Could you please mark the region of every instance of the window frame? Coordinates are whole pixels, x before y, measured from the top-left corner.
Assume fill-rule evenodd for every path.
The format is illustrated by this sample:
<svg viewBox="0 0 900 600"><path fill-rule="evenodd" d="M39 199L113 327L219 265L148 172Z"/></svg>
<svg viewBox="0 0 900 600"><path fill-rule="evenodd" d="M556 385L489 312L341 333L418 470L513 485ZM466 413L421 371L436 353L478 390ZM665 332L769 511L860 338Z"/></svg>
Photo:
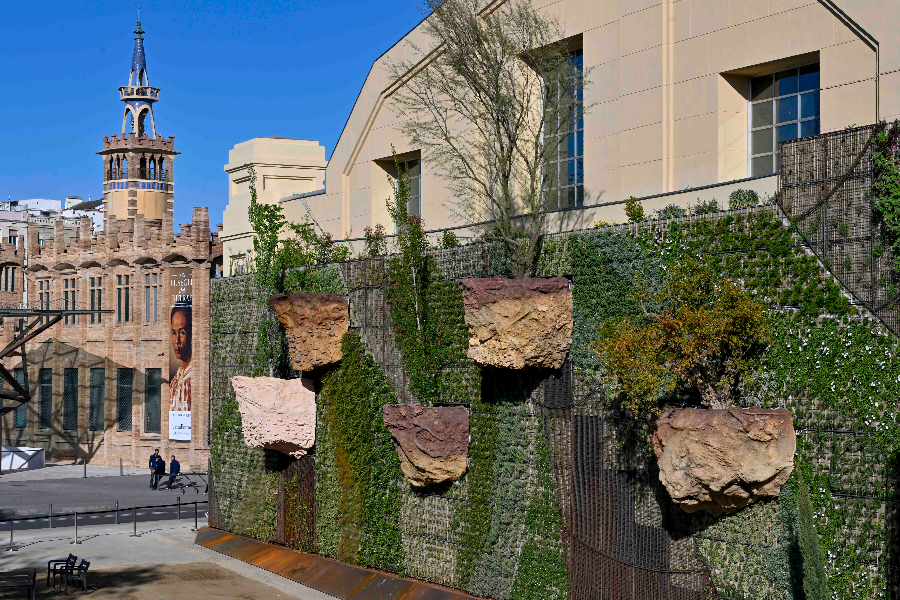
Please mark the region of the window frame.
<svg viewBox="0 0 900 600"><path fill-rule="evenodd" d="M805 137L811 137L821 134L821 59L797 64L787 68L782 67L759 73L748 77L747 84L748 112L747 124L748 138L747 142L748 156L748 177L760 177L778 174L778 150L779 144L778 131L781 126L796 125L798 137L790 139L799 139ZM798 91L787 94L776 95L774 87L776 83L775 76L780 73L796 70L799 80L800 70L811 65L818 66L819 80L816 88L800 91L798 86ZM753 101L753 81L758 77L772 76L773 80L772 97ZM772 133L772 151L753 154L753 132L771 129ZM792 97L797 97L797 118L782 122L778 122L778 101ZM767 102L772 103L772 124L754 127L753 120L753 106ZM800 97L809 94L818 94L817 111L814 117L802 117L802 107ZM753 169L754 159L764 158L771 155L772 163L772 170L768 173L756 174ZM816 134L804 136L800 135L803 122L816 122Z"/></svg>
<svg viewBox="0 0 900 600"><path fill-rule="evenodd" d="M552 167L555 173L545 184L543 204L546 210L553 210L583 207L585 199L585 160L584 147L585 137L584 100L584 47L574 49L569 52L569 60L580 58L577 62L579 71L575 88L576 97L576 113L570 117L573 123L565 137L561 139L552 159L545 163L544 168L549 171ZM561 158L562 154L559 147L566 147L565 158ZM571 184L568 179L570 171L574 179ZM561 176L564 168L567 177ZM565 195L565 203L560 199ZM559 91L558 85L553 88ZM570 146L574 152L569 152Z"/></svg>
<svg viewBox="0 0 900 600"><path fill-rule="evenodd" d="M53 395L52 391L53 379L53 371L49 368L40 368L38 375L38 430L45 430L52 429L53 423Z"/></svg>
<svg viewBox="0 0 900 600"><path fill-rule="evenodd" d="M78 392L79 382L79 368L65 368L63 372L63 429L69 431L78 431L78 412L79 396Z"/></svg>
<svg viewBox="0 0 900 600"><path fill-rule="evenodd" d="M105 397L106 369L102 367L90 369L89 394L89 427L90 431L105 431Z"/></svg>

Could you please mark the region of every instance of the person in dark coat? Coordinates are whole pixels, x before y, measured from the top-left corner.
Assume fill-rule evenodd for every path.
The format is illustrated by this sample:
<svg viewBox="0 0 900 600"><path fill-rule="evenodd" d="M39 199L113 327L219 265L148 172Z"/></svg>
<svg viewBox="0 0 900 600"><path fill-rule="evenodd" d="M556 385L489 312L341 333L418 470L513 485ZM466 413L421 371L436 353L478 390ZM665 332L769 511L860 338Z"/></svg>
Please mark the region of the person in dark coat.
<svg viewBox="0 0 900 600"><path fill-rule="evenodd" d="M176 460L175 455L171 455L171 461L169 467L169 473L170 477L167 483L167 489L172 489L172 485L175 481L177 476L180 472L180 463Z"/></svg>
<svg viewBox="0 0 900 600"><path fill-rule="evenodd" d="M161 477L165 475L166 471L166 463L164 459L160 456L156 460L155 473L157 478L156 481L157 485L154 485L153 489L157 489L158 484Z"/></svg>
<svg viewBox="0 0 900 600"><path fill-rule="evenodd" d="M157 460L161 460L161 457L159 455L159 449L155 449L154 453L150 455L149 463L150 475L151 473L150 483L149 487L156 489L158 482L158 477L156 473L156 464Z"/></svg>

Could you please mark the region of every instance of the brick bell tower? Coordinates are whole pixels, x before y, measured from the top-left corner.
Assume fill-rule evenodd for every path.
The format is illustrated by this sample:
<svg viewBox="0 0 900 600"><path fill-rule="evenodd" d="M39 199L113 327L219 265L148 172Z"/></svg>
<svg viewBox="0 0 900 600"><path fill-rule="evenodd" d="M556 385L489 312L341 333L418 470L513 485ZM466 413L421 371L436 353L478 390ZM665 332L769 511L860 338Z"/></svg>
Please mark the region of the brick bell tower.
<svg viewBox="0 0 900 600"><path fill-rule="evenodd" d="M141 213L147 219L163 219L164 215L172 212L174 189L174 159L179 153L174 150L174 135L166 139L156 134L153 106L158 100L160 89L149 85L141 24L139 19L135 33L134 49L128 85L119 87L120 99L125 103L121 135L103 136L103 150L97 153L103 157L104 171L104 201L106 214L123 220Z"/></svg>

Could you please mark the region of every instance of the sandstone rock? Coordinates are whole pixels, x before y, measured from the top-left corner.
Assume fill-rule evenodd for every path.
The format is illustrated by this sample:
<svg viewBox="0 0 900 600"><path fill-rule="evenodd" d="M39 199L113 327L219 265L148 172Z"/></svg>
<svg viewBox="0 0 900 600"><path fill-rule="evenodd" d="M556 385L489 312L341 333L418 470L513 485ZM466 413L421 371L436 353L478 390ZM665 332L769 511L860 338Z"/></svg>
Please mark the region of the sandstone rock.
<svg viewBox="0 0 900 600"><path fill-rule="evenodd" d="M231 379L242 418L242 429L245 443L249 446L271 449L297 457L304 456L315 443L316 411L315 394L312 383L305 379L284 380L270 377L251 378L238 376Z"/></svg>
<svg viewBox="0 0 900 600"><path fill-rule="evenodd" d="M396 404L383 406L383 422L393 436L395 448L400 459L402 469L411 485L418 487L459 479L465 471L467 464L467 453L469 441L469 420L467 408L461 406L449 407L426 407L407 404Z"/></svg>
<svg viewBox="0 0 900 600"><path fill-rule="evenodd" d="M465 320L470 332L468 357L483 365L520 369L526 367L561 368L571 344L573 323L572 310L572 297L567 278L557 277L545 279L519 279L487 278L465 279L460 281L465 309Z"/></svg>
<svg viewBox="0 0 900 600"><path fill-rule="evenodd" d="M349 326L349 311L347 299L344 295L333 294L294 293L292 294L276 294L268 302L278 319L286 328L293 368L299 371L309 371L315 368L335 363L341 360L341 341Z"/></svg>
<svg viewBox="0 0 900 600"><path fill-rule="evenodd" d="M682 409L666 407L656 423L650 438L659 464L660 478L673 500L687 512L705 510L714 515L733 512L761 498L776 497L792 471L796 442L791 413L787 409L731 408L720 410Z"/></svg>

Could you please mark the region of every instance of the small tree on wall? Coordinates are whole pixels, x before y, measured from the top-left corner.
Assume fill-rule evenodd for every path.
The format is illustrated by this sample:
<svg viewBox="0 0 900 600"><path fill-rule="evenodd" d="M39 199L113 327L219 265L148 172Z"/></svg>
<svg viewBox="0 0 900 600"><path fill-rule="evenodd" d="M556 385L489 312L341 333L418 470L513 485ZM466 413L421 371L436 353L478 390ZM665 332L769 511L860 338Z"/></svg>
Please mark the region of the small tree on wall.
<svg viewBox="0 0 900 600"><path fill-rule="evenodd" d="M733 404L742 378L756 366L769 338L769 329L764 306L756 302L738 285L726 279L717 279L710 270L693 260L672 266L669 279L661 291L649 298L639 290L635 297L645 313L640 317L616 320L601 326L599 339L594 345L596 353L606 366L609 380L622 392L625 407L637 417L654 409L659 396L680 386L697 394L703 406L716 409L725 408Z"/></svg>
<svg viewBox="0 0 900 600"><path fill-rule="evenodd" d="M400 127L414 145L420 148L454 195L454 214L470 224L485 223L484 235L503 244L512 260L512 272L519 278L533 273L546 220L544 194L560 185L547 166L558 154L559 148L583 110L579 98L583 74L572 64L558 24L538 13L527 0L511 0L495 8L483 9L481 0L425 0L425 9L431 13L423 24L433 46L426 49L413 47L416 58L399 60L387 66L392 77L402 84L392 98L396 109L406 118Z"/></svg>

